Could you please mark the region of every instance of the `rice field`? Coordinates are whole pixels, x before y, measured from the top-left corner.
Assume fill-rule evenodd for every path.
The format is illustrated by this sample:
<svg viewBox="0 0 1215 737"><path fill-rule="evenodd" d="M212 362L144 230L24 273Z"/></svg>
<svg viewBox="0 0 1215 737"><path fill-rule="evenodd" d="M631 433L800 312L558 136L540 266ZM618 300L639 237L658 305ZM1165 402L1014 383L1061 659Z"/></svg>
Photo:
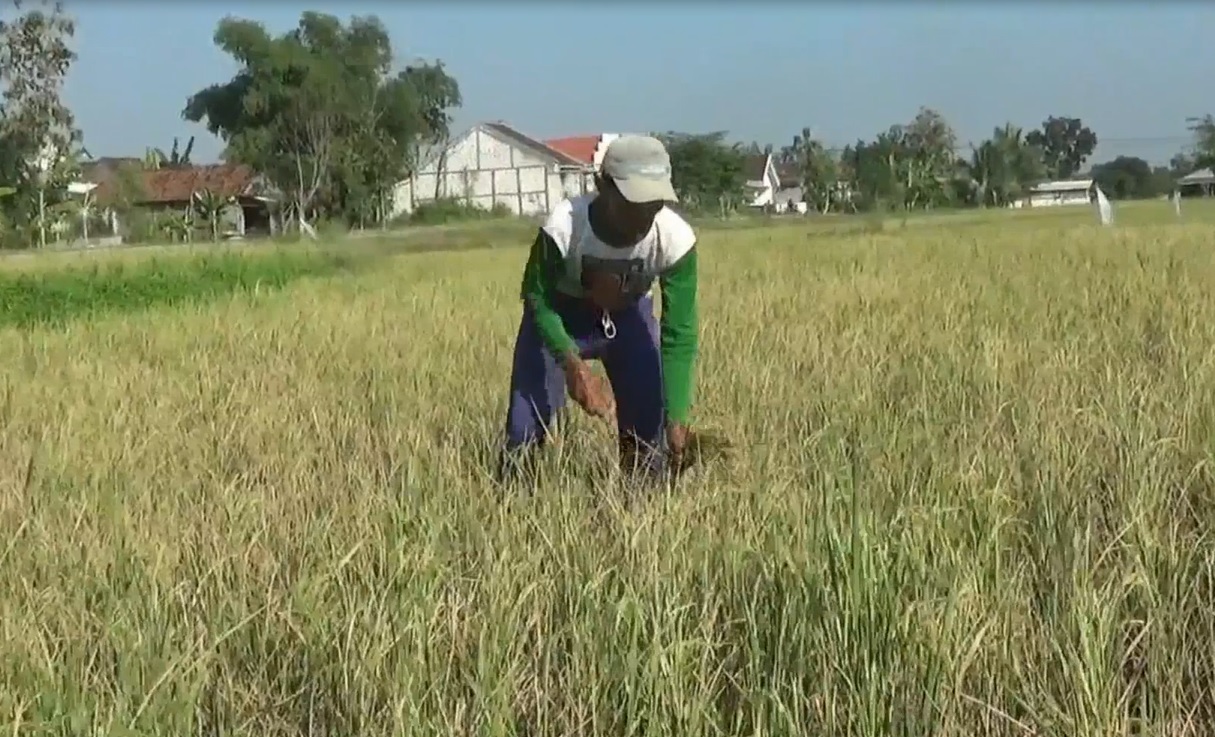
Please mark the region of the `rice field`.
<svg viewBox="0 0 1215 737"><path fill-rule="evenodd" d="M1179 223L1165 203L1120 208L1116 228L1099 229L1088 211L837 221L702 231L702 347L696 425L734 441L668 494L626 499L612 482L613 441L605 428L576 414L545 458L534 494L503 493L489 475L501 425L528 228L478 231L489 249L418 253L394 245L38 257L0 262L0 714L12 735L1060 735L1207 735L1215 728L1215 469L1215 263L1209 210L1194 206Z"/></svg>

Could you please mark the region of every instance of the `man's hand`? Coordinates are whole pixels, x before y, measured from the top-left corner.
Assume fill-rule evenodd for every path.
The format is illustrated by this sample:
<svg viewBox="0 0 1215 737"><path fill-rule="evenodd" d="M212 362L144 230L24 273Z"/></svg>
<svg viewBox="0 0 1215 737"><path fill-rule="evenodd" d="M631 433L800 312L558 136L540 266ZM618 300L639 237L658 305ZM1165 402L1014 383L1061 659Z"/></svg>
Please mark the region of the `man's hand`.
<svg viewBox="0 0 1215 737"><path fill-rule="evenodd" d="M668 447L674 467L679 469L682 465L685 451L687 446L689 435L689 431L687 426L681 423L669 421L666 428L666 435Z"/></svg>
<svg viewBox="0 0 1215 737"><path fill-rule="evenodd" d="M591 415L611 423L615 418L615 403L609 387L603 379L594 375L589 365L576 355L565 356L564 367L568 392L575 402Z"/></svg>

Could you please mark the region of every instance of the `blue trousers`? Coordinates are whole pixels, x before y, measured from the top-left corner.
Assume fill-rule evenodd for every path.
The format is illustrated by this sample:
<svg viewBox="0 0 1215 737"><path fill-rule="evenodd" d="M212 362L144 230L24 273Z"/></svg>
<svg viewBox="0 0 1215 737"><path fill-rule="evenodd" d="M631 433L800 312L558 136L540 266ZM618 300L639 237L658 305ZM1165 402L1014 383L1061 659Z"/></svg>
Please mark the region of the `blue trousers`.
<svg viewBox="0 0 1215 737"><path fill-rule="evenodd" d="M666 420L658 328L651 296L646 296L631 306L609 313L617 332L611 340L605 336L599 313L587 301L571 298L559 300L556 308L569 335L574 339L583 359L599 359L604 367L616 402L617 425L622 463L653 472L663 472L666 462L665 424ZM506 426L507 454L542 445L554 420L566 403L565 375L557 358L543 343L530 305L526 301L515 345Z"/></svg>

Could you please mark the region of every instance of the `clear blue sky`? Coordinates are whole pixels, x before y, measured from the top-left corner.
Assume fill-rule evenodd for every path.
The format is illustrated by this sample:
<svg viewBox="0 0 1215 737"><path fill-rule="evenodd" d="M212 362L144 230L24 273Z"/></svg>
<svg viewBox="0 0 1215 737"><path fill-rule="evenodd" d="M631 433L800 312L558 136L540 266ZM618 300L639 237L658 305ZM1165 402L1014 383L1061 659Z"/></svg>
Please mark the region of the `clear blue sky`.
<svg viewBox="0 0 1215 737"><path fill-rule="evenodd" d="M305 8L339 15L376 13L388 26L402 64L417 56L442 59L461 85L465 103L455 117L458 130L480 120L502 119L539 138L629 130L729 131L734 138L782 145L807 124L830 145L842 145L911 118L921 104L937 108L953 123L963 141L982 139L1006 119L1030 128L1052 113L1079 116L1099 134L1098 162L1126 153L1164 164L1187 140L1185 117L1215 112L1208 71L1215 68L1215 3L963 3L696 3L688 1L669 4L566 2L476 4L457 0L431 5L416 2L299 4L266 0L241 6L190 0L174 3L66 0L77 21L78 60L67 83L67 94L93 155L141 155L146 145L168 147L174 137L199 136L195 160L215 159L221 145L202 128L179 118L185 99L196 90L231 76L235 65L211 44L216 22L226 13L261 21L276 32L290 28Z"/></svg>

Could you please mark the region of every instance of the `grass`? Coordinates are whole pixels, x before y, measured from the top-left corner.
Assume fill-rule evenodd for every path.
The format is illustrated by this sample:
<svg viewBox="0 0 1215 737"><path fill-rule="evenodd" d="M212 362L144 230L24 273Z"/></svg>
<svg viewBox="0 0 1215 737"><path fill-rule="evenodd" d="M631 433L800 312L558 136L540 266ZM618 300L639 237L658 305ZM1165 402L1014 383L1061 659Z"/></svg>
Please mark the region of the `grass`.
<svg viewBox="0 0 1215 737"><path fill-rule="evenodd" d="M1215 511L1211 456L1215 414L1215 271L1206 222L1170 223L1145 206L1103 231L1084 213L935 223L843 234L800 227L703 232L703 345L697 422L733 436L738 454L702 469L674 493L631 508L589 468L608 464L612 438L579 416L545 460L536 496L501 498L484 467L500 431L524 247L378 258L374 268L130 311L101 312L69 322L0 328L0 708L13 734L224 735L1202 735L1215 725L1215 552L1208 528ZM19 267L53 284L64 278L36 259Z"/></svg>
<svg viewBox="0 0 1215 737"><path fill-rule="evenodd" d="M38 268L0 272L0 326L28 327L41 324L64 326L67 322L114 312L131 312L185 303L211 301L233 293L280 289L291 282L305 277L330 275L353 268L356 258L336 252L302 248L242 253L236 250L196 251L179 254L154 254L140 258L114 258L57 269Z"/></svg>

